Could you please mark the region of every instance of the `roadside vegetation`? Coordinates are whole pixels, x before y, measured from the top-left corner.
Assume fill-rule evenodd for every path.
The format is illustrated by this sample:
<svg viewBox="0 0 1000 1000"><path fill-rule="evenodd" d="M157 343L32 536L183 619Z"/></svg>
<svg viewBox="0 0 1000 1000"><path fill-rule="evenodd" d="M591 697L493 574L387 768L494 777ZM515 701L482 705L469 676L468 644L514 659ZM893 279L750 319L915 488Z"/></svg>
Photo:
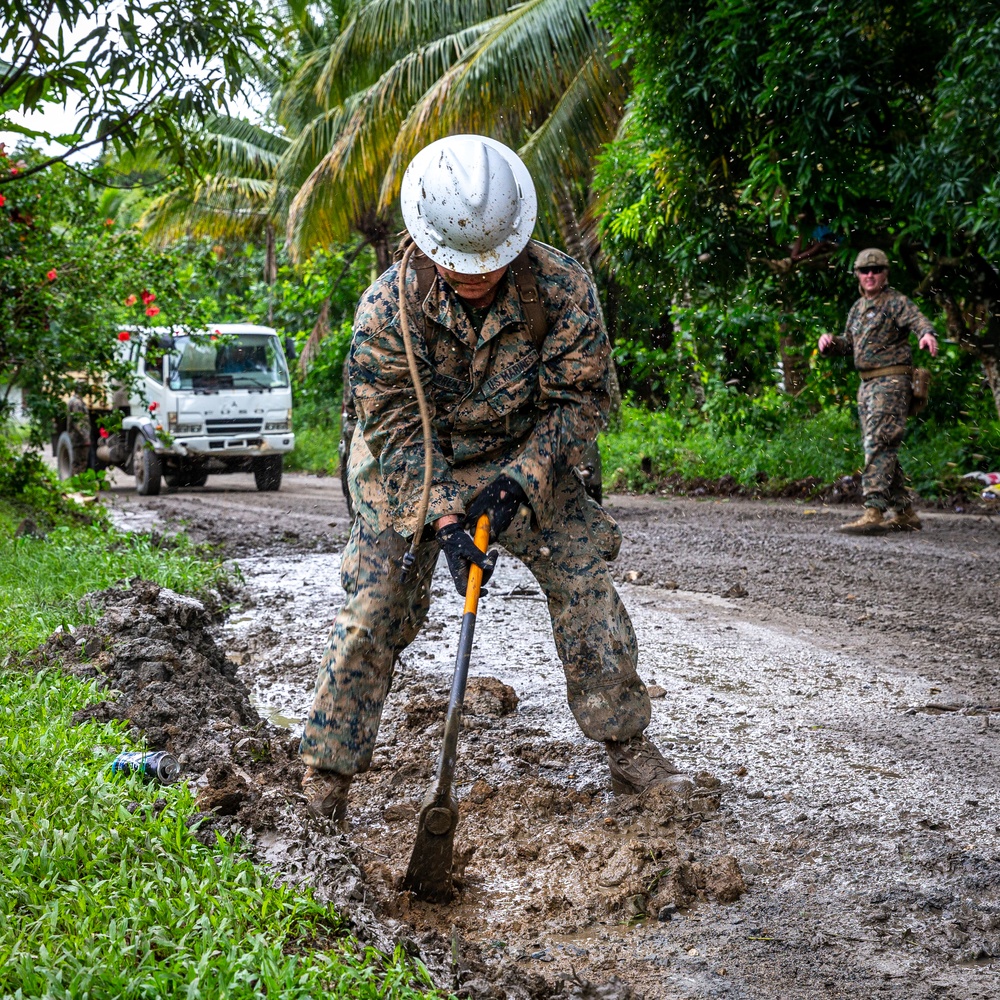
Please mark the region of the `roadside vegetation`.
<svg viewBox="0 0 1000 1000"><path fill-rule="evenodd" d="M356 942L333 909L302 890L279 886L271 874L255 868L235 843L216 838L206 846L198 840L193 795L184 783L165 788L110 774L107 764L121 749L139 749L119 724L72 724L73 713L102 697L94 683L63 674L57 661L36 672L19 668L17 654L34 647L57 629L71 630L87 618L77 601L81 596L140 576L194 595L220 583L227 572L217 557L177 536L168 543L114 529L100 512L64 502L46 474L37 470L30 504L21 496L0 498L0 806L4 818L0 848L0 996L95 997L298 997L407 998L435 996L425 972L401 954L383 955Z"/></svg>

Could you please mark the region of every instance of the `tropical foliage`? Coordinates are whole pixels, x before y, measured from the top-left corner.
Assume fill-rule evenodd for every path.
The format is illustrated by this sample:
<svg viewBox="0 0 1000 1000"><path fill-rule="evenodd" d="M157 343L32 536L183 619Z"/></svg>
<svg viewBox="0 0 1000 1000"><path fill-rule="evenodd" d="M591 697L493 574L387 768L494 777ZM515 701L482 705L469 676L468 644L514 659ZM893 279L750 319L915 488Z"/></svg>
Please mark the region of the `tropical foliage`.
<svg viewBox="0 0 1000 1000"><path fill-rule="evenodd" d="M10 112L31 112L49 105L66 105L79 115L70 134L59 136L64 151L35 161L22 177L87 150L99 151L111 145L131 147L142 137L171 152L177 161L184 164L197 134L191 125L212 116L240 91L246 77L248 51L262 46L264 39L258 6L243 0L61 0L57 3L34 3L21 0L0 0L0 130L17 132L31 139L54 138L46 132L34 130L11 116ZM0 179L0 185L8 186L20 179L9 175Z"/></svg>
<svg viewBox="0 0 1000 1000"><path fill-rule="evenodd" d="M35 416L37 430L63 406L62 397L82 384L99 393L108 378L123 380L129 375L115 351L119 327L199 322L198 304L182 293L182 263L176 254L162 254L148 247L137 231L124 229L102 215L89 183L61 165L32 173L32 168L46 160L26 149L12 156L0 151L0 178L28 174L25 180L0 194L0 383L7 399L12 388L19 388Z"/></svg>
<svg viewBox="0 0 1000 1000"><path fill-rule="evenodd" d="M875 0L818 4L772 0L751 8L732 0L601 0L597 6L633 76L636 96L622 135L604 157L599 179L604 195L603 232L633 301L651 289L661 318L686 296L724 302L738 294L768 307L791 356L839 313L854 292L845 273L856 250L881 245L898 261L893 282L923 299L926 309L944 316L949 334L981 361L1000 408L1000 327L996 313L1000 287L994 261L1000 251L997 208L999 19L995 3L971 0L945 5L928 0L892 5Z"/></svg>

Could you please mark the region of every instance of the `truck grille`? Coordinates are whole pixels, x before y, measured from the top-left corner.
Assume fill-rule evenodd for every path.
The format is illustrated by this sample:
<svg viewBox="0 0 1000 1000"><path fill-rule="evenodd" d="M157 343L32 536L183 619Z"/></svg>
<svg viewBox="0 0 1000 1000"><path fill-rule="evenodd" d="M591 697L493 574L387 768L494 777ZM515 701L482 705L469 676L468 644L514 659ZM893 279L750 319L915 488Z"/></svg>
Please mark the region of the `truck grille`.
<svg viewBox="0 0 1000 1000"><path fill-rule="evenodd" d="M258 418L234 418L232 419L212 419L206 420L206 428L208 436L232 436L250 434L259 434L261 430L262 420Z"/></svg>

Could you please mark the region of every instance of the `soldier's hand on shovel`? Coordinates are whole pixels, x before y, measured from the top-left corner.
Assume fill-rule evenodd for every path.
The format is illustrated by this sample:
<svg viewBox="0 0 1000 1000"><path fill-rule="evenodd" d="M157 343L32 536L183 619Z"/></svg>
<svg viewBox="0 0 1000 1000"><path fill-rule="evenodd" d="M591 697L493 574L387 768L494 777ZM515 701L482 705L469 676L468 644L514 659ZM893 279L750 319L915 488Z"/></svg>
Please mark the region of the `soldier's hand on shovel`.
<svg viewBox="0 0 1000 1000"><path fill-rule="evenodd" d="M492 576L498 555L496 549L485 554L475 545L473 539L465 530L461 523L450 523L437 530L436 537L445 553L449 569L458 592L461 596L465 597L468 584L468 570L472 563L483 569L483 586L487 583Z"/></svg>
<svg viewBox="0 0 1000 1000"><path fill-rule="evenodd" d="M488 514L490 521L490 540L495 540L508 528L523 505L527 507L528 499L522 487L508 476L502 475L486 486L470 505L466 517L466 526L473 530L482 514Z"/></svg>

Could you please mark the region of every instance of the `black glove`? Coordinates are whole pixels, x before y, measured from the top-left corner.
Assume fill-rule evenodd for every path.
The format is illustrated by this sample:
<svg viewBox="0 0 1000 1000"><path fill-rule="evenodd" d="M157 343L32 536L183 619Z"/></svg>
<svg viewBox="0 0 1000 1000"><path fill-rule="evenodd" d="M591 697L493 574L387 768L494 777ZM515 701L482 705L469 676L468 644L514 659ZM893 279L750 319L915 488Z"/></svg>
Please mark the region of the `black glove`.
<svg viewBox="0 0 1000 1000"><path fill-rule="evenodd" d="M509 527L522 504L527 504L528 498L520 485L503 474L487 486L472 502L467 512L466 525L473 531L478 521L479 516L485 513L489 515L491 532L490 539L494 540ZM505 494L502 498L501 491Z"/></svg>
<svg viewBox="0 0 1000 1000"><path fill-rule="evenodd" d="M436 531L436 537L444 552L458 593L464 597L468 586L468 573L471 563L483 568L483 586L487 583L492 576L498 554L495 550L488 553L482 552L474 543L473 539L464 529L461 523L451 523Z"/></svg>

